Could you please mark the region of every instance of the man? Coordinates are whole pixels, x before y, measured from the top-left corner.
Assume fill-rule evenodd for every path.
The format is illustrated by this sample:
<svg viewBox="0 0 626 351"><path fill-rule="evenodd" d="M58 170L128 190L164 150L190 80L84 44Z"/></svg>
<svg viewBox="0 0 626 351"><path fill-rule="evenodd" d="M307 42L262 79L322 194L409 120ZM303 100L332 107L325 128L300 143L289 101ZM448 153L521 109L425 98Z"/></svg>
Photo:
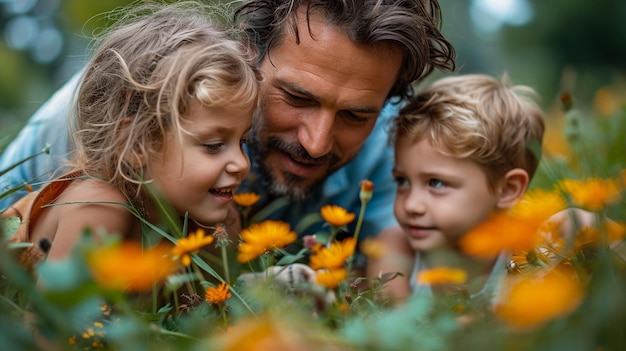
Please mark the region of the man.
<svg viewBox="0 0 626 351"><path fill-rule="evenodd" d="M375 186L372 200L367 206L360 237L374 235L396 224L392 211L394 185L391 175L392 151L388 146L385 128L387 120L396 114L401 101L412 93L411 84L419 81L435 69L454 70L454 51L451 45L440 33L440 9L436 0L335 0L329 1L307 0L261 1L249 0L238 9L237 17L246 34L247 42L257 55L257 62L263 77L261 97L250 136L249 153L253 162L251 178L239 191L253 191L262 195L262 204L267 204L274 198L286 197L286 204L270 214L270 218L286 220L303 235L315 233L322 226L319 222L312 226L299 226L300 219L317 212L324 204L334 204L356 213L360 210L359 181L370 179ZM68 113L75 82L70 82L32 118L29 124L7 149L0 160L0 171L44 147L46 143L52 144L52 156L44 162L38 159L21 165L7 174L1 186L17 186L25 181L50 179L50 170L59 165L57 158L66 154L66 135L64 119ZM0 204L0 208L7 207L15 198L9 198Z"/></svg>

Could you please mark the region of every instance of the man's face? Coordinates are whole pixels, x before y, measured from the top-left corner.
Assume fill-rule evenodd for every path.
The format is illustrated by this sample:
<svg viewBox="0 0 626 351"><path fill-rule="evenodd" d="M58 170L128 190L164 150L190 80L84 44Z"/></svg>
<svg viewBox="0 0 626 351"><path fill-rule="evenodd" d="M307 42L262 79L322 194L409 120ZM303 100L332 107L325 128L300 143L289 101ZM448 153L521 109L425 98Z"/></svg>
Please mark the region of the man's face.
<svg viewBox="0 0 626 351"><path fill-rule="evenodd" d="M362 45L353 43L340 28L326 24L320 15L312 14L309 27L306 22L306 16L301 12L299 19L300 44L296 43L295 35L289 33L264 59L260 67L264 80L261 92L261 101L254 120L250 143L252 159L260 165L262 175L270 182L271 191L277 195L287 195L296 200L303 200L333 172L350 161L355 156L372 130L387 97L398 75L402 60L401 49L390 44Z"/></svg>

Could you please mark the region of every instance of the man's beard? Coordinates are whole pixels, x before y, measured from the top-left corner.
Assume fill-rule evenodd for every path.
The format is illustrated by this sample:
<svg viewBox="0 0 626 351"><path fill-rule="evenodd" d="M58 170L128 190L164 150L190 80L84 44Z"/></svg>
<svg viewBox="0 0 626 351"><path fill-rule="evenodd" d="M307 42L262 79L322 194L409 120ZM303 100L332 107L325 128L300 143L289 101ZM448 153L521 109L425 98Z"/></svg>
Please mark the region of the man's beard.
<svg viewBox="0 0 626 351"><path fill-rule="evenodd" d="M264 186L268 189L271 194L277 196L286 196L293 201L303 201L310 197L332 173L343 165L339 163L339 157L332 153L330 153L319 158L312 158L307 152L301 144L289 144L278 138L270 136L265 144L259 140L259 131L253 129L250 134L252 136L248 142L252 166L261 178ZM281 172L283 182L280 182L277 174L274 174L268 165L264 162L272 149L281 151L289 155L295 155L297 159L306 160L310 163L315 164L328 165L328 174L318 179L312 180L286 172Z"/></svg>

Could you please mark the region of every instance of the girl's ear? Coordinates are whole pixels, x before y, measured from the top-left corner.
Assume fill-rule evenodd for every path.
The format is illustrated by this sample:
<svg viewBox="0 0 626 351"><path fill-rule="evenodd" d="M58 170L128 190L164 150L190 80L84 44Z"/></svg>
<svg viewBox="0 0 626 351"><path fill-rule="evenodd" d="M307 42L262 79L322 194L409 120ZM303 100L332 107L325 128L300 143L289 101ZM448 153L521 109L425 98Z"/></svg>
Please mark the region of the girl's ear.
<svg viewBox="0 0 626 351"><path fill-rule="evenodd" d="M123 152L125 161L129 164L136 170L142 169L146 163L147 155L145 155L145 150L137 145L127 145L131 149L123 150L118 151L121 153ZM132 121L132 117L125 117L121 122L118 127L121 134L124 130L131 127Z"/></svg>
<svg viewBox="0 0 626 351"><path fill-rule="evenodd" d="M504 209L512 207L515 203L523 197L528 186L529 182L529 176L527 172L520 168L515 168L506 173L503 181L499 190L497 205L498 209Z"/></svg>

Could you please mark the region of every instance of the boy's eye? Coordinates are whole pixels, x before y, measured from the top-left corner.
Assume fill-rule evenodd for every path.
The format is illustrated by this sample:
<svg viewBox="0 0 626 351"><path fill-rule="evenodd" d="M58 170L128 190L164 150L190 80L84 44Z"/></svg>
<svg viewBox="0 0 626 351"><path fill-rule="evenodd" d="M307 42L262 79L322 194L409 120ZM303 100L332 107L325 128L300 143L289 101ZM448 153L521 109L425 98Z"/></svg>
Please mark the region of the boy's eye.
<svg viewBox="0 0 626 351"><path fill-rule="evenodd" d="M428 182L428 186L435 188L442 188L446 186L446 184L442 181L438 179L430 179Z"/></svg>
<svg viewBox="0 0 626 351"><path fill-rule="evenodd" d="M398 187L405 186L409 185L409 183L408 179L404 177L397 176L393 178Z"/></svg>

